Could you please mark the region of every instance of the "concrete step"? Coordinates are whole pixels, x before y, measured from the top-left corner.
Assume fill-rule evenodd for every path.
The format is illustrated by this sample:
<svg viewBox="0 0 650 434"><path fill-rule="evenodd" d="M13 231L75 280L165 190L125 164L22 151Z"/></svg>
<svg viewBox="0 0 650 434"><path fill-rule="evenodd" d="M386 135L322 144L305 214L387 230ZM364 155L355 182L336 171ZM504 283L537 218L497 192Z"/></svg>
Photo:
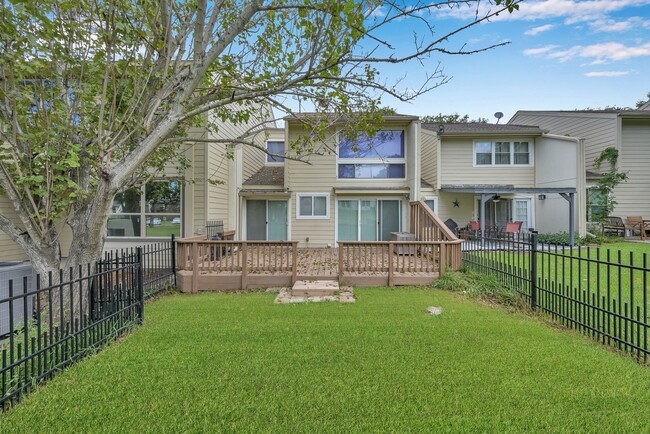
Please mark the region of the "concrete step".
<svg viewBox="0 0 650 434"><path fill-rule="evenodd" d="M333 296L338 294L340 289L338 281L324 280L299 280L294 283L291 292L292 296L308 297L327 296Z"/></svg>

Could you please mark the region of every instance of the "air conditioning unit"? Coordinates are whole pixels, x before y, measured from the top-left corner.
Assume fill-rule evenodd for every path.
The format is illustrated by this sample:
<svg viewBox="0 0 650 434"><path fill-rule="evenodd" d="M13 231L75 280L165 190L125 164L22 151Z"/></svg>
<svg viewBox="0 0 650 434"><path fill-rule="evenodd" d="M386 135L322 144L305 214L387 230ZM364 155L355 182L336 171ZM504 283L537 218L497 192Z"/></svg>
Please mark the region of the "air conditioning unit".
<svg viewBox="0 0 650 434"><path fill-rule="evenodd" d="M10 303L13 305L13 329L22 328L25 322L25 302L27 305L27 319L29 320L33 313L34 299L36 295L31 295L27 297L19 297L10 302L9 300L9 281L13 281L13 297L19 296L34 289L35 279L33 268L30 262L0 262L0 338L9 334L10 330Z"/></svg>
<svg viewBox="0 0 650 434"><path fill-rule="evenodd" d="M408 232L391 232L391 241L403 242L406 241L416 241L416 235ZM416 246L412 245L395 245L393 252L399 255L414 255L415 253Z"/></svg>

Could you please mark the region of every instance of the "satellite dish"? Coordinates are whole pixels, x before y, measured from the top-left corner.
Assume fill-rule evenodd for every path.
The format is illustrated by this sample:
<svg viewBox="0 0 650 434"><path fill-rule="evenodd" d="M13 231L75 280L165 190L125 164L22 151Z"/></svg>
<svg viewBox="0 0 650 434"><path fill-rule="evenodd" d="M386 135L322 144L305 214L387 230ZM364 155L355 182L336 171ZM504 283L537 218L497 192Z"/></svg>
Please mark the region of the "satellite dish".
<svg viewBox="0 0 650 434"><path fill-rule="evenodd" d="M504 114L501 112L496 112L494 115L497 120L497 125L502 117L503 119Z"/></svg>
<svg viewBox="0 0 650 434"><path fill-rule="evenodd" d="M445 129L444 125L440 124L439 126L438 124L438 134L444 134L445 130Z"/></svg>

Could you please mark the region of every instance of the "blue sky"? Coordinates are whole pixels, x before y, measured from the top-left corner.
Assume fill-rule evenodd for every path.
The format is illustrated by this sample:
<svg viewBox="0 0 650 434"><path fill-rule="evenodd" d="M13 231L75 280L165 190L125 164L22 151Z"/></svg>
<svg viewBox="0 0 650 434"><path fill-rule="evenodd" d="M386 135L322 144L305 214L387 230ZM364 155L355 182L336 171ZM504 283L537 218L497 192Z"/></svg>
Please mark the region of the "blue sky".
<svg viewBox="0 0 650 434"><path fill-rule="evenodd" d="M510 14L502 14L491 22L482 24L461 33L449 42L446 47L459 49L465 43L468 50L509 40L509 45L469 56L433 56L422 64L380 68L382 76L388 80L404 77L401 86L417 86L427 70L434 70L439 61L451 81L410 103L404 103L388 98L383 99L384 104L395 108L401 113L420 115L455 112L494 120L494 112L504 112L506 121L518 110L567 110L613 106L632 106L650 91L650 0L559 0L537 1L532 0L521 3L520 10ZM436 26L437 34L464 25L475 14L474 9L462 8L433 14L431 20ZM406 48L412 39L412 25L405 20L397 25L389 37ZM485 2L482 7L494 7Z"/></svg>

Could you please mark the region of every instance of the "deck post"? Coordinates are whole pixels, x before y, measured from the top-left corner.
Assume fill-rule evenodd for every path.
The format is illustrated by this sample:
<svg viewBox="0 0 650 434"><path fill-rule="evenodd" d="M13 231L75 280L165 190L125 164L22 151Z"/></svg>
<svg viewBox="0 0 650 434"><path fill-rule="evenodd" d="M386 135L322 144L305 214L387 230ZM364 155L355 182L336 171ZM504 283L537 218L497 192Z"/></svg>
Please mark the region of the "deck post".
<svg viewBox="0 0 650 434"><path fill-rule="evenodd" d="M393 244L389 240L388 251L388 286L394 286L394 269L393 258L394 248Z"/></svg>
<svg viewBox="0 0 650 434"><path fill-rule="evenodd" d="M192 284L191 293L197 293L198 291L199 263L198 252L198 243L193 241L192 246L193 271L192 280Z"/></svg>
<svg viewBox="0 0 650 434"><path fill-rule="evenodd" d="M343 262L343 252L344 246L345 245L340 242L338 244L338 276L339 282L340 282L343 276L344 265Z"/></svg>
<svg viewBox="0 0 650 434"><path fill-rule="evenodd" d="M292 246L292 257L293 255L292 262L292 278L291 282L292 286L294 285L297 280L298 257L298 241L292 241L293 245Z"/></svg>
<svg viewBox="0 0 650 434"><path fill-rule="evenodd" d="M247 242L242 242L242 266L241 285L241 289L247 289L248 272L247 249Z"/></svg>
<svg viewBox="0 0 650 434"><path fill-rule="evenodd" d="M446 249L446 245L443 241L439 244L440 248L439 269L439 277L441 277L444 275L446 266L446 258L447 254Z"/></svg>

